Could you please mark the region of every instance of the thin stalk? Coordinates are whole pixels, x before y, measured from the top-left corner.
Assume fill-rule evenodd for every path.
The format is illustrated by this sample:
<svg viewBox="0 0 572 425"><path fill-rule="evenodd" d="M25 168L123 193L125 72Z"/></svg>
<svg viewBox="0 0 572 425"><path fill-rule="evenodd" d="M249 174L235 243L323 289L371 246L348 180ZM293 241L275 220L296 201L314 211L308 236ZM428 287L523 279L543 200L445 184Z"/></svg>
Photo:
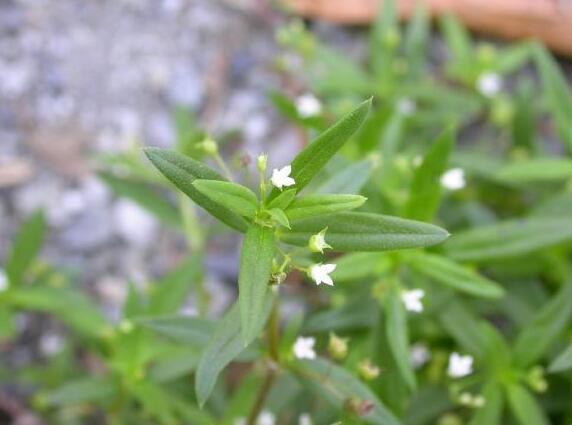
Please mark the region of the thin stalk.
<svg viewBox="0 0 572 425"><path fill-rule="evenodd" d="M266 376L255 401L247 420L247 425L255 425L258 417L271 390L275 380L277 372L276 366L279 362L280 330L279 332L279 307L278 296L275 296L268 324L268 334L269 352L271 360L268 365Z"/></svg>
<svg viewBox="0 0 572 425"><path fill-rule="evenodd" d="M213 154L214 159L217 164L221 169L226 178L230 181L233 182L234 180L233 176L225 161L217 151L215 154Z"/></svg>

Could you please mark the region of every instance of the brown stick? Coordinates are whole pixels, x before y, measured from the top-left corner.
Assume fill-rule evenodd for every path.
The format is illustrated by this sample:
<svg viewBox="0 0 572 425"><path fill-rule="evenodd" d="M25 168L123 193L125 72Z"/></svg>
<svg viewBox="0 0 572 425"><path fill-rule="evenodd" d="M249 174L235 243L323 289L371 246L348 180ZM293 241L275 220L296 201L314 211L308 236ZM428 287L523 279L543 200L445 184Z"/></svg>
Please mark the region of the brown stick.
<svg viewBox="0 0 572 425"><path fill-rule="evenodd" d="M572 2L559 0L424 0L425 5L433 16L449 13L453 14L470 28L478 32L509 39L538 39L557 52L572 56ZM374 20L378 12L379 0L284 0L295 12L307 17L318 18L346 24L365 24ZM399 15L405 19L409 17L418 2L414 0L398 0Z"/></svg>

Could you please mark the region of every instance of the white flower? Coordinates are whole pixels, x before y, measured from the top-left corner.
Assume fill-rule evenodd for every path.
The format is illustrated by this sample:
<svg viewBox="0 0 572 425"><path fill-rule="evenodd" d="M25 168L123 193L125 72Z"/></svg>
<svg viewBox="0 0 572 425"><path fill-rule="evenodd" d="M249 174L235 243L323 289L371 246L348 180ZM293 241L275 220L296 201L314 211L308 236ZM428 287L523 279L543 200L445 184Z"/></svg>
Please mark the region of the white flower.
<svg viewBox="0 0 572 425"><path fill-rule="evenodd" d="M276 421L274 414L269 411L262 411L258 417L257 420L257 425L274 425Z"/></svg>
<svg viewBox="0 0 572 425"><path fill-rule="evenodd" d="M454 168L445 172L441 177L440 181L441 185L447 189L452 190L458 190L464 188L466 185L464 170L460 168Z"/></svg>
<svg viewBox="0 0 572 425"><path fill-rule="evenodd" d="M295 105L299 116L303 118L307 118L315 116L320 114L322 110L321 102L312 94L308 93L298 97L295 101Z"/></svg>
<svg viewBox="0 0 572 425"><path fill-rule="evenodd" d="M323 253L323 250L327 248L333 248L328 244L327 244L325 240L325 236L327 229L327 227L318 233L311 236L309 242L309 249L313 252L318 252Z"/></svg>
<svg viewBox="0 0 572 425"><path fill-rule="evenodd" d="M397 101L397 111L404 116L408 117L414 114L417 108L416 104L412 99L408 98L402 98Z"/></svg>
<svg viewBox="0 0 572 425"><path fill-rule="evenodd" d="M312 425L313 422L312 421L311 417L308 413L304 413L299 416L299 418L298 425Z"/></svg>
<svg viewBox="0 0 572 425"><path fill-rule="evenodd" d="M62 337L55 333L47 333L41 337L39 342L40 350L44 355L48 356L52 356L62 351L64 345L64 341Z"/></svg>
<svg viewBox="0 0 572 425"><path fill-rule="evenodd" d="M422 343L416 343L412 345L410 355L410 359L414 369L419 369L429 361L431 356L430 352L426 345Z"/></svg>
<svg viewBox="0 0 572 425"><path fill-rule="evenodd" d="M233 425L246 425L247 423L247 422L246 418L242 417L237 417L239 418L235 418L233 422Z"/></svg>
<svg viewBox="0 0 572 425"><path fill-rule="evenodd" d="M469 355L464 356L459 354L460 353L453 352L449 358L448 370L447 371L448 375L453 378L460 378L469 375L473 372L472 365L473 367L473 357Z"/></svg>
<svg viewBox="0 0 572 425"><path fill-rule="evenodd" d="M282 187L286 187L291 186L295 184L295 180L290 177L291 170L291 166L289 165L284 167L279 170L275 168L272 173L271 180L272 184L277 188L282 189Z"/></svg>
<svg viewBox="0 0 572 425"><path fill-rule="evenodd" d="M424 290L420 289L415 289L409 290L402 291L401 296L402 301L404 304L407 311L418 313L423 311L423 305L421 300L425 295Z"/></svg>
<svg viewBox="0 0 572 425"><path fill-rule="evenodd" d="M8 289L8 282L6 274L4 270L2 269L0 269L0 292L2 292Z"/></svg>
<svg viewBox="0 0 572 425"><path fill-rule="evenodd" d="M484 96L490 98L496 96L500 91L502 87L502 80L501 76L495 73L491 72L485 72L478 78L477 83L477 88L480 93Z"/></svg>
<svg viewBox="0 0 572 425"><path fill-rule="evenodd" d="M318 286L322 283L332 286L334 285L332 278L328 275L336 269L337 265L335 264L316 264L310 267L310 272L311 278L315 281Z"/></svg>
<svg viewBox="0 0 572 425"><path fill-rule="evenodd" d="M316 342L315 338L311 337L303 337L301 336L296 339L293 349L295 357L299 359L316 359L316 353L314 349L315 342Z"/></svg>

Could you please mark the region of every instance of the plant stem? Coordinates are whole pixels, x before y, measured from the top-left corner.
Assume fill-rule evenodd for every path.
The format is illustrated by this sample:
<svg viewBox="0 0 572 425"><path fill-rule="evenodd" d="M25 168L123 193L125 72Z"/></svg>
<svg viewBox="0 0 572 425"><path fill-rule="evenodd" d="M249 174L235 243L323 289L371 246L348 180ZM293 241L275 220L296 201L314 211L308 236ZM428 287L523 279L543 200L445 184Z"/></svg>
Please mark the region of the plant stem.
<svg viewBox="0 0 572 425"><path fill-rule="evenodd" d="M213 155L215 160L215 161L220 168L227 179L232 182L234 181L233 176L225 161L224 160L218 152L217 152Z"/></svg>
<svg viewBox="0 0 572 425"><path fill-rule="evenodd" d="M255 425L257 419L264 406L265 401L273 385L277 374L276 365L279 364L279 347L280 343L279 320L279 297L275 294L272 308L268 324L268 333L269 353L272 360L268 365L266 376L258 394L256 400L248 417L247 421L247 425Z"/></svg>

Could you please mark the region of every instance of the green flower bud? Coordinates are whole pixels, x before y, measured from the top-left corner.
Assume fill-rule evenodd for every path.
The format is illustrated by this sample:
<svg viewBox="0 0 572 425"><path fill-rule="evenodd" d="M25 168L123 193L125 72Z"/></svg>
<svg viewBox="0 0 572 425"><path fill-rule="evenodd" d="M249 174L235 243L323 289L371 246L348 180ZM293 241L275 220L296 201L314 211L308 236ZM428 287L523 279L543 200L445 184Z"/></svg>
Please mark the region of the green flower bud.
<svg viewBox="0 0 572 425"><path fill-rule="evenodd" d="M326 243L325 238L327 228L325 228L317 234L311 236L309 242L308 247L312 252L316 252L323 253L323 250L327 248L331 249L332 247Z"/></svg>
<svg viewBox="0 0 572 425"><path fill-rule="evenodd" d="M201 149L207 154L212 155L216 155L218 152L218 146L217 142L210 137L206 137L203 141L198 144Z"/></svg>
<svg viewBox="0 0 572 425"><path fill-rule="evenodd" d="M331 357L335 360L339 361L343 360L347 356L348 350L348 344L349 338L342 338L336 335L335 333L331 332L329 336L328 351Z"/></svg>
<svg viewBox="0 0 572 425"><path fill-rule="evenodd" d="M373 364L370 359L364 359L359 363L358 367L358 371L360 375L364 380L369 381L376 379L380 375L380 371L379 367Z"/></svg>
<svg viewBox="0 0 572 425"><path fill-rule="evenodd" d="M265 173L267 166L267 159L268 159L267 155L263 154L262 154L257 157L257 169L258 169L260 173Z"/></svg>

